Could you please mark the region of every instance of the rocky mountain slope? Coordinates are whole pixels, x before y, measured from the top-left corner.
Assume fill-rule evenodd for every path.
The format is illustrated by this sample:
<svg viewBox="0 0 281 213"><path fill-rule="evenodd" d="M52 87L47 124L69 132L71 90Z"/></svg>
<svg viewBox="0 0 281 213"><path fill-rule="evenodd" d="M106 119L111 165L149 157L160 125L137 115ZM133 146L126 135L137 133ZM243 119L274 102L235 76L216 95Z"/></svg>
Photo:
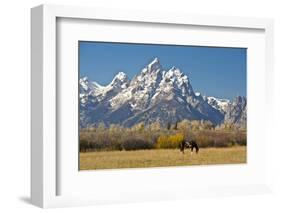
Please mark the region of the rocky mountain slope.
<svg viewBox="0 0 281 213"><path fill-rule="evenodd" d="M247 100L245 97L237 96L234 101L226 108L224 122L226 124L234 124L235 126L242 127L246 127L247 121Z"/></svg>
<svg viewBox="0 0 281 213"><path fill-rule="evenodd" d="M188 77L176 67L173 67L168 70L163 69L158 59L156 58L146 66L130 81L125 73L121 72L116 75L108 86L102 86L95 82L90 82L87 77L80 78L80 126L85 127L96 125L101 122L106 125L117 124L130 127L138 123L143 122L147 124L157 121L164 125L169 122L173 123L184 119L195 120L208 120L217 125L223 123L226 117L228 122L238 122L246 116L246 109L242 117L237 111L245 109L239 103L233 106L229 100L223 99L219 99L212 97L203 97L197 93L195 94ZM235 116L240 118L233 118Z"/></svg>

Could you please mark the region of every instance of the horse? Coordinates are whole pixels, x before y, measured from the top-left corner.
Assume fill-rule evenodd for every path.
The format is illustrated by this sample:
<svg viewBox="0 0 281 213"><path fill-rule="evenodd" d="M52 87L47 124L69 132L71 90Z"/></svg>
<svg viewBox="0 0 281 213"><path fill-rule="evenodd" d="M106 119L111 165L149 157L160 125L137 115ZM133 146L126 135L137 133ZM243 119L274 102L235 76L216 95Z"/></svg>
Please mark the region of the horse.
<svg viewBox="0 0 281 213"><path fill-rule="evenodd" d="M195 140L190 140L192 141L182 141L180 144L180 150L184 155L184 149L187 148L185 149L190 149L192 154L193 152L194 147L197 155L199 151L199 147Z"/></svg>

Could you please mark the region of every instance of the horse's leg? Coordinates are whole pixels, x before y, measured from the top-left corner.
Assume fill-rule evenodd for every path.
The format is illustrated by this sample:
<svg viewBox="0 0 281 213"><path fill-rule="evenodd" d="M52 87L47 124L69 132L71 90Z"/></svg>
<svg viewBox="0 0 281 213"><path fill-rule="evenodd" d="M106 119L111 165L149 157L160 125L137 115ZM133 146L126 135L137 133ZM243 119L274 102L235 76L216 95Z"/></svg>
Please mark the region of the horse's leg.
<svg viewBox="0 0 281 213"><path fill-rule="evenodd" d="M180 148L180 152L184 153L184 147L181 143L179 147Z"/></svg>
<svg viewBox="0 0 281 213"><path fill-rule="evenodd" d="M184 152L185 144L183 143L181 144L182 154L184 154Z"/></svg>
<svg viewBox="0 0 281 213"><path fill-rule="evenodd" d="M191 148L191 156L193 153L193 145Z"/></svg>

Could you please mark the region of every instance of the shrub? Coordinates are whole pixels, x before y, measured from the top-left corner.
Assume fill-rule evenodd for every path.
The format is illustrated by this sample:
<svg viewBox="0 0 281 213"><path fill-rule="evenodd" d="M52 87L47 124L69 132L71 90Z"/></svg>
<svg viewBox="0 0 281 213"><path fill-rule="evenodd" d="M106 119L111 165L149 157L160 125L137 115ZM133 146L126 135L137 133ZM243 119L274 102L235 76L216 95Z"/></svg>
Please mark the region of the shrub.
<svg viewBox="0 0 281 213"><path fill-rule="evenodd" d="M215 143L212 137L202 134L202 135L200 134L196 136L195 139L199 146L200 147L207 147L214 146L214 142Z"/></svg>
<svg viewBox="0 0 281 213"><path fill-rule="evenodd" d="M83 139L81 140L80 141L79 147L80 151L81 152L86 152L89 148L89 142L87 140Z"/></svg>
<svg viewBox="0 0 281 213"><path fill-rule="evenodd" d="M122 145L125 150L133 150L148 149L152 149L154 147L153 143L149 142L151 141L144 140L140 138L132 138L125 140L123 144Z"/></svg>
<svg viewBox="0 0 281 213"><path fill-rule="evenodd" d="M178 148L180 143L184 140L184 135L180 133L173 135L160 135L157 140L156 144L156 148L160 148L164 149L171 148Z"/></svg>

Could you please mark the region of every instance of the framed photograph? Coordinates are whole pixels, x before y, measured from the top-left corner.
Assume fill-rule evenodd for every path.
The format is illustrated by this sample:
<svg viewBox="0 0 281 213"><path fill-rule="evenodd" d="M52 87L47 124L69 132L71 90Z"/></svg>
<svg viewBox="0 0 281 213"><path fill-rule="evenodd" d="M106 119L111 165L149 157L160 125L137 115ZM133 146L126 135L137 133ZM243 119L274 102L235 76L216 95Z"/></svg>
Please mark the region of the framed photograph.
<svg viewBox="0 0 281 213"><path fill-rule="evenodd" d="M70 206L155 200L181 199L190 197L235 195L271 192L270 143L274 97L271 92L273 87L273 21L268 19L206 16L199 16L183 14L166 14L138 11L109 10L94 8L42 5L31 10L32 93L31 199L33 204L42 207Z"/></svg>

